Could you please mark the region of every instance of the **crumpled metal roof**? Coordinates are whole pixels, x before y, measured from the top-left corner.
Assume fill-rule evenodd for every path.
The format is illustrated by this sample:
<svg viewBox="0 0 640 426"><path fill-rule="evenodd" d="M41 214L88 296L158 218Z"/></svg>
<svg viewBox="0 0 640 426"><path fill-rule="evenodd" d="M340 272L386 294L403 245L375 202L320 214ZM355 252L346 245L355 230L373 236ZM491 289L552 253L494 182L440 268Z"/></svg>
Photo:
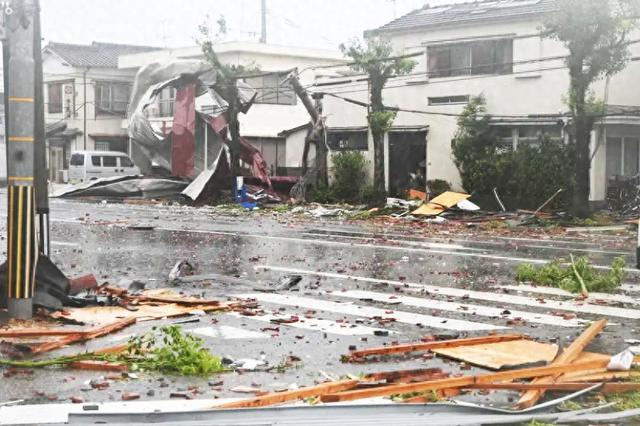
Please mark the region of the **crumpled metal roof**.
<svg viewBox="0 0 640 426"><path fill-rule="evenodd" d="M432 27L451 24L465 24L483 21L516 19L533 15L537 15L550 12L556 9L557 0L486 0L430 7L427 5L420 9L415 10L370 32L377 33L415 28Z"/></svg>
<svg viewBox="0 0 640 426"><path fill-rule="evenodd" d="M109 43L94 42L90 45L84 45L53 42L49 42L44 49L45 51L49 50L60 57L71 66L82 67L100 67L117 68L118 64L118 57L122 55L146 52L161 49L157 47Z"/></svg>

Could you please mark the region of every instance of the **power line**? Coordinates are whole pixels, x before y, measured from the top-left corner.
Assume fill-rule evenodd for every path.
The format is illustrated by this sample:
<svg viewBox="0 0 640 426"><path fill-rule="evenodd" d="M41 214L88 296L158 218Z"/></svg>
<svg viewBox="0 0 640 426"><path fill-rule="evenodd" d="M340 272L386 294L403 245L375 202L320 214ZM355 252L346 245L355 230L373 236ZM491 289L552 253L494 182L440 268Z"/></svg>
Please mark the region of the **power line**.
<svg viewBox="0 0 640 426"><path fill-rule="evenodd" d="M520 60L512 61L487 63L476 65L472 65L461 67L456 67L444 68L437 71L424 71L392 76L388 80L399 80L410 79L415 76L436 77L446 72L450 73L456 71L472 71L474 67L480 68L520 65L552 61L565 60L569 58L569 54L553 56ZM368 74L364 73L360 73L347 76L352 78L363 77L354 81L328 82L319 84L315 83L305 86L305 88L314 87L320 87L332 85L346 85L351 84L358 85L368 81ZM320 66L316 68L344 67L354 63L349 64ZM626 46L640 43L640 39L634 39L625 43ZM427 53L423 51L409 56L420 56ZM631 58L631 61L637 60L640 58ZM528 72L533 72L537 70L529 70ZM504 73L506 74L514 74L513 73Z"/></svg>
<svg viewBox="0 0 640 426"><path fill-rule="evenodd" d="M505 74L487 74L455 78L419 81L403 83L403 84L385 86L384 89L399 88L410 86L423 85L430 85L473 80L491 78L506 77L514 75L527 74L558 70L567 70L566 64L561 66L542 68L527 70L517 71ZM368 92L368 88L360 88L362 89L342 90L338 90L331 92L336 94ZM361 86L366 83L368 85L368 79L361 82L345 85L337 89L345 88L348 89L355 86ZM640 61L640 57L631 57L630 62ZM312 90L313 91L313 85L305 88Z"/></svg>
<svg viewBox="0 0 640 426"><path fill-rule="evenodd" d="M569 112L564 114L524 114L516 115L494 114L486 114L493 118L526 118L551 119L565 117L569 116ZM408 109L396 107L385 107L386 110L391 111L403 112L419 114L430 115L453 117L460 117L465 116L464 114L429 111L424 110ZM640 107L638 111L633 113L613 113L595 114L587 115L590 117L600 118L616 116L630 116L635 117L640 116ZM364 107L369 107L370 104L360 101L337 95L333 93L328 93L324 92L323 94L329 96L334 97L353 104Z"/></svg>

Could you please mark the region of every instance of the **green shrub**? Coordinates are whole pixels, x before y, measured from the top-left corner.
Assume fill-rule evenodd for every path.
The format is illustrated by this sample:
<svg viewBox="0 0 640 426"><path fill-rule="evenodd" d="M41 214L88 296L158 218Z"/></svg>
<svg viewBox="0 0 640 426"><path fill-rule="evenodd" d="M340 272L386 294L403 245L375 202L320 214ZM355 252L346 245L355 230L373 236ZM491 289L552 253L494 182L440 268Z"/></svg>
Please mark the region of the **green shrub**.
<svg viewBox="0 0 640 426"><path fill-rule="evenodd" d="M543 286L558 287L573 293L580 293L582 290L582 285L579 279L582 279L588 291L593 292L611 292L618 288L624 278L625 272L624 273L625 260L619 257L614 259L610 270L606 272L599 272L594 268L586 257L579 257L572 262L572 264L565 267L557 261L538 267L525 263L519 265L516 274L516 280L522 282L531 282Z"/></svg>
<svg viewBox="0 0 640 426"><path fill-rule="evenodd" d="M426 185L430 193L430 196L433 197L437 196L447 191L451 191L451 186L449 182L441 179L435 179L431 180L427 180Z"/></svg>
<svg viewBox="0 0 640 426"><path fill-rule="evenodd" d="M486 106L484 97L473 97L458 119L458 129L453 141L452 152L454 162L460 173L462 184L466 191L477 196L492 195L493 188L497 188L499 193L511 208L534 209L538 207L560 188L564 190L549 207L561 207L569 204L573 185L573 145L566 145L551 141L547 138L542 137L536 147L522 143L515 152L505 149L491 124L491 116L486 113Z"/></svg>
<svg viewBox="0 0 640 426"><path fill-rule="evenodd" d="M316 186L311 190L310 195L310 201L324 204L329 203L333 203L335 200L331 188L326 185L321 184Z"/></svg>
<svg viewBox="0 0 640 426"><path fill-rule="evenodd" d="M366 185L362 190L359 199L360 202L369 206L377 206L384 202L386 198L386 191L376 191L372 185Z"/></svg>
<svg viewBox="0 0 640 426"><path fill-rule="evenodd" d="M351 202L355 202L359 201L366 183L366 168L367 162L363 155L358 151L344 151L333 156L333 165L332 169L333 175L333 181L331 187L331 195L338 201Z"/></svg>

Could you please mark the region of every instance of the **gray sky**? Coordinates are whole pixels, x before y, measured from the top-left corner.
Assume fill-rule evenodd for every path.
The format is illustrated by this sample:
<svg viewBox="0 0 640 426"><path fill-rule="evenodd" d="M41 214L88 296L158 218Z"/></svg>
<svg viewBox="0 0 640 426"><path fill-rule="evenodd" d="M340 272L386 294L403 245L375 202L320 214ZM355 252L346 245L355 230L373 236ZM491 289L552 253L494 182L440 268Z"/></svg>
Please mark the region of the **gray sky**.
<svg viewBox="0 0 640 426"><path fill-rule="evenodd" d="M260 31L260 0L41 0L43 36L46 42L53 41L84 44L96 41L175 47L193 45L198 25L204 21L207 14L211 17L210 21L215 22L219 15L224 15L229 29L227 40L258 40ZM375 0L267 0L268 43L334 49L341 43L361 35L364 30L378 27L394 18L394 3L397 17L428 3L435 5L461 1L459 0Z"/></svg>

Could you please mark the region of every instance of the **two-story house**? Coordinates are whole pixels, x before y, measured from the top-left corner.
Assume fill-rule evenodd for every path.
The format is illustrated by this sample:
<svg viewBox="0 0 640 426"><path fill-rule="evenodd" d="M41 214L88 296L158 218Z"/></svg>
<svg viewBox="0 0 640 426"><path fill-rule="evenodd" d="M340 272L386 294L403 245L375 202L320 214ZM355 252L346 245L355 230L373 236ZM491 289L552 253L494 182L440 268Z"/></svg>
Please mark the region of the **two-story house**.
<svg viewBox="0 0 640 426"><path fill-rule="evenodd" d="M224 42L215 44L214 49L221 62L228 65L240 65L254 69L259 69L258 76L243 79L258 92L255 101L247 113L239 116L241 135L260 151L268 164L270 175L294 175L300 172L303 144L300 140L287 139L281 132L308 123L310 118L304 107L297 98L290 84L282 82L290 71L297 68L302 85L309 85L314 82L316 75L315 67L319 66L344 64L346 61L339 52L251 42ZM118 59L118 66L122 71L134 72L146 65L157 62L162 64L181 59L203 59L201 48L197 46L123 55ZM154 105L150 105L148 109L151 120L157 122L157 127L169 132L172 127L175 90L168 87L162 92ZM198 107L206 111L207 105L196 99Z"/></svg>
<svg viewBox="0 0 640 426"><path fill-rule="evenodd" d="M423 166L427 179L444 179L458 186L460 179L451 154L451 144L457 128L457 117L471 96L483 95L506 149L515 149L523 144L536 143L542 133L561 142L566 140L568 108L565 103L569 82L568 70L563 59L568 53L561 43L540 35L544 15L555 12L557 5L555 0L486 0L433 7L425 6L365 34L368 38L378 36L390 39L396 53L415 54L416 67L411 74L390 79L383 93L384 104L418 112L400 112L385 139L386 185L393 192L408 174ZM633 59L621 73L593 84L594 95L607 103L606 117L597 123L592 135L591 200L604 200L609 178L616 175L636 175L640 170L640 91L635 90L640 69L640 44L631 44ZM329 141L332 150L359 149L373 160L372 140L367 131L366 108L328 95L325 99L325 111L330 132ZM337 75L320 81L313 91L321 91L366 103L368 99L368 81L362 76Z"/></svg>
<svg viewBox="0 0 640 426"><path fill-rule="evenodd" d="M43 49L44 98L45 102L45 119L48 129L48 161L51 180L63 180L64 170L68 169L68 163L72 150L106 150L128 152L128 134L121 126L126 115L131 87L136 70L118 69L118 57L122 55L157 50L153 47L94 42L90 45L84 45L50 42Z"/></svg>

